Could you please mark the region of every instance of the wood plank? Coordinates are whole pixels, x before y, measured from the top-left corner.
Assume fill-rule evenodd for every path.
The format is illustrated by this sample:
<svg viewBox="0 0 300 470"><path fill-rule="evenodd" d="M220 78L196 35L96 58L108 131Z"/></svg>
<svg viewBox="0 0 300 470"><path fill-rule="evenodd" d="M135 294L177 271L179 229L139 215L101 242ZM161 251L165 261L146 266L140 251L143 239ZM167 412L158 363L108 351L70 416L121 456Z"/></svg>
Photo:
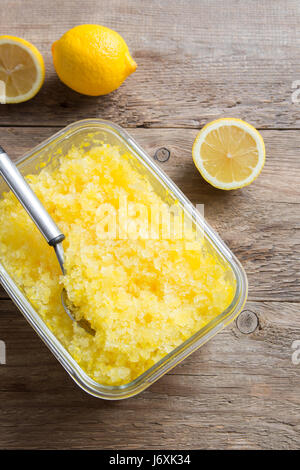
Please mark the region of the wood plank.
<svg viewBox="0 0 300 470"><path fill-rule="evenodd" d="M267 160L264 170L256 182L244 189L228 192L221 191L212 187L203 180L194 166L191 155L191 147L197 131L186 129L144 129L130 129L131 133L153 157L160 147L167 147L171 153L170 159L164 163L159 163L166 172L178 185L192 202L204 204L205 214L208 221L217 231L243 263L249 278L249 299L254 300L300 301L300 258L299 254L300 238L299 230L300 174L300 162L297 150L300 146L299 131L279 131L267 130L262 132L267 147ZM59 129L31 128L0 128L0 142L13 157L19 156ZM8 297L0 290L0 296Z"/></svg>
<svg viewBox="0 0 300 470"><path fill-rule="evenodd" d="M0 338L7 343L7 365L0 365L0 448L108 448L112 449L151 448L190 449L194 448L255 449L294 449L299 447L300 437L300 405L299 390L300 384L299 365L293 365L291 358L293 351L292 342L300 338L299 308L297 304L272 302L249 302L247 308L258 315L259 326L252 334L244 335L239 331L234 323L147 390L134 398L119 402L105 402L87 395L77 387L31 329L10 301L0 301Z"/></svg>
<svg viewBox="0 0 300 470"><path fill-rule="evenodd" d="M12 34L26 38L38 46L45 58L47 72L45 84L37 97L21 106L1 105L0 125L64 125L77 119L91 117L100 117L113 120L126 127L183 127L198 128L208 121L220 116L233 116L242 118L261 128L298 128L300 124L300 104L292 104L292 83L300 78L300 61L298 52L300 41L299 25L300 13L298 0L253 0L248 3L242 0L223 2L216 0L171 0L147 2L140 0L85 0L83 13L82 0L39 0L27 0L25 9L23 0L2 0L0 12L0 34ZM138 65L138 69L119 90L105 97L94 98L82 96L65 87L58 79L53 68L51 54L51 44L70 28L83 22L104 24L120 32L126 40Z"/></svg>
<svg viewBox="0 0 300 470"><path fill-rule="evenodd" d="M245 2L241 0L175 0L86 0L83 5L81 0L26 1L26 10L21 0L2 0L0 11L0 34L14 34L30 40L40 48L46 61L46 82L36 98L21 105L0 105L0 142L15 159L66 124L82 118L95 117L110 119L126 127L153 157L158 149L165 147L172 153L168 162L158 163L194 203L205 203L205 217L242 261L249 278L249 299L245 308L259 326L250 334L243 334L243 323L231 325L141 395L122 402L105 402L89 396L78 388L35 334L4 292L0 290L0 340L6 343L7 365L0 365L0 448L29 448L190 449L204 448L241 449L298 449L300 441L299 365L292 364L292 342L300 339L299 300L300 284L299 188L300 104L292 103L293 81L300 80L299 33L300 9L298 0L272 0ZM50 51L52 42L68 29L80 23L100 23L117 30L125 38L138 65L137 71L115 92L105 97L93 98L80 95L62 85L54 72ZM191 148L198 129L208 121L222 116L240 117L263 129L267 152L266 166L258 180L248 188L231 192L216 190L203 181L192 163Z"/></svg>

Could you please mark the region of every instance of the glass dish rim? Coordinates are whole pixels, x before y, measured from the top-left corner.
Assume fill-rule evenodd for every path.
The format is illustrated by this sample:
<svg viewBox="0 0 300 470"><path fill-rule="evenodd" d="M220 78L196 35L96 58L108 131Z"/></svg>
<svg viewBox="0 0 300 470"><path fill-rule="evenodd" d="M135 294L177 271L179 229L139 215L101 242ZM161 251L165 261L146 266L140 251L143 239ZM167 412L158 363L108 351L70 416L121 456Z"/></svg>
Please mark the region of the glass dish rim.
<svg viewBox="0 0 300 470"><path fill-rule="evenodd" d="M193 205L177 186L132 137L127 131L111 121L95 118L76 121L63 128L31 149L15 162L20 169L22 165L49 146L72 136L73 132L93 126L103 130L109 128L130 150L155 177L163 186L167 187L170 191L189 212L190 216L203 228L205 235L213 247L229 264L235 276L236 282L236 289L234 297L231 303L225 310L206 325L135 379L127 384L116 386L103 385L90 378L82 369L49 329L18 287L0 262L0 281L7 292L36 332L76 383L89 394L104 399L114 400L128 398L139 393L153 383L210 339L228 324L234 320L243 307L246 301L248 284L245 272L239 261L219 236L199 213L195 210Z"/></svg>

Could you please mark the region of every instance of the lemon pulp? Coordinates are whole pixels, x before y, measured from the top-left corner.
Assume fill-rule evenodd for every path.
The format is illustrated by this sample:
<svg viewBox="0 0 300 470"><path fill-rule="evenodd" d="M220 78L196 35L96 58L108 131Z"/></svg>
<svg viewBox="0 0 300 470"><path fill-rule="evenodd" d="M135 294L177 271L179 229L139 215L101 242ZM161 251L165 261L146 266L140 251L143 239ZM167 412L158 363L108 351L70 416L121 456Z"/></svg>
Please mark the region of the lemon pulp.
<svg viewBox="0 0 300 470"><path fill-rule="evenodd" d="M199 133L195 140L193 147L193 157L195 164L203 177L214 186L221 189L236 189L247 185L253 182L257 177L263 168L265 160L265 149L263 140L260 134L254 127L242 120L233 118L222 118L206 125Z"/></svg>
<svg viewBox="0 0 300 470"><path fill-rule="evenodd" d="M45 74L45 70L43 58L37 48L27 41L23 39L11 36L0 36L0 102L4 104L7 103L17 103L26 101L33 97L39 90L43 83Z"/></svg>

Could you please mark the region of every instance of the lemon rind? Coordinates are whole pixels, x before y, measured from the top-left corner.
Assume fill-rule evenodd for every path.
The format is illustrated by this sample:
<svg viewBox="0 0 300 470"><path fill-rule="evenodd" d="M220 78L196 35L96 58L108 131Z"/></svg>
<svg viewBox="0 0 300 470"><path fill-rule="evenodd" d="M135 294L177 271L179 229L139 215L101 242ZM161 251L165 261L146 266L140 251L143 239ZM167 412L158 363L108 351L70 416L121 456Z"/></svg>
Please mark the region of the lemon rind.
<svg viewBox="0 0 300 470"><path fill-rule="evenodd" d="M32 98L38 93L42 86L44 82L45 74L45 67L43 58L40 52L34 45L27 41L21 38L6 36L5 35L0 37L0 44L10 44L17 45L28 53L29 53L36 67L37 73L37 79L34 83L31 89L27 93L13 97L4 96L5 103L2 104L15 104L27 101Z"/></svg>
<svg viewBox="0 0 300 470"><path fill-rule="evenodd" d="M242 188L252 183L259 175L264 167L265 159L265 147L263 139L259 132L250 124L238 118L220 118L205 125L198 134L194 142L192 150L193 160L197 168L204 179L213 186L219 189L229 190ZM210 175L204 167L202 163L202 159L200 157L200 148L206 137L210 132L217 129L222 126L232 126L233 124L249 133L256 143L258 149L259 159L257 164L249 177L242 181L237 182L225 183Z"/></svg>

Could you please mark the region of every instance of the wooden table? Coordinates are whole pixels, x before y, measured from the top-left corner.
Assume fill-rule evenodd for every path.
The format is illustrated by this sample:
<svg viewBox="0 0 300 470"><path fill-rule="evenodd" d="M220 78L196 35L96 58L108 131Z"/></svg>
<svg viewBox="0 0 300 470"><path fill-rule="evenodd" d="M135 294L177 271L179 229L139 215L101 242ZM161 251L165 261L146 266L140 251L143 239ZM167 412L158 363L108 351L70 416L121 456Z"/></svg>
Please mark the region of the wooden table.
<svg viewBox="0 0 300 470"><path fill-rule="evenodd" d="M239 323L233 324L146 391L135 398L119 402L107 402L89 396L77 387L32 330L4 292L0 291L0 338L7 346L7 365L0 365L0 448L61 448L162 449L221 448L226 449L297 448L300 444L300 366L292 363L292 342L300 339L300 238L299 234L300 194L300 103L293 103L292 94L300 77L300 0L233 0L224 2L216 0L54 0L2 0L0 12L1 34L11 34L27 38L39 47L46 61L46 81L40 93L31 101L18 105L0 105L0 143L14 157L19 157L26 151L67 124L82 118L99 117L112 120L128 129L152 156L163 146L170 150L171 158L162 167L194 203L205 203L205 216L243 263L249 278L249 299ZM94 98L82 96L65 87L58 79L53 68L50 49L52 42L68 29L80 23L100 23L115 29L124 36L139 67L118 91L104 97ZM265 168L256 182L245 189L229 192L216 190L203 181L194 166L191 155L192 143L199 129L210 120L226 116L243 118L261 130L266 143L267 157Z"/></svg>

